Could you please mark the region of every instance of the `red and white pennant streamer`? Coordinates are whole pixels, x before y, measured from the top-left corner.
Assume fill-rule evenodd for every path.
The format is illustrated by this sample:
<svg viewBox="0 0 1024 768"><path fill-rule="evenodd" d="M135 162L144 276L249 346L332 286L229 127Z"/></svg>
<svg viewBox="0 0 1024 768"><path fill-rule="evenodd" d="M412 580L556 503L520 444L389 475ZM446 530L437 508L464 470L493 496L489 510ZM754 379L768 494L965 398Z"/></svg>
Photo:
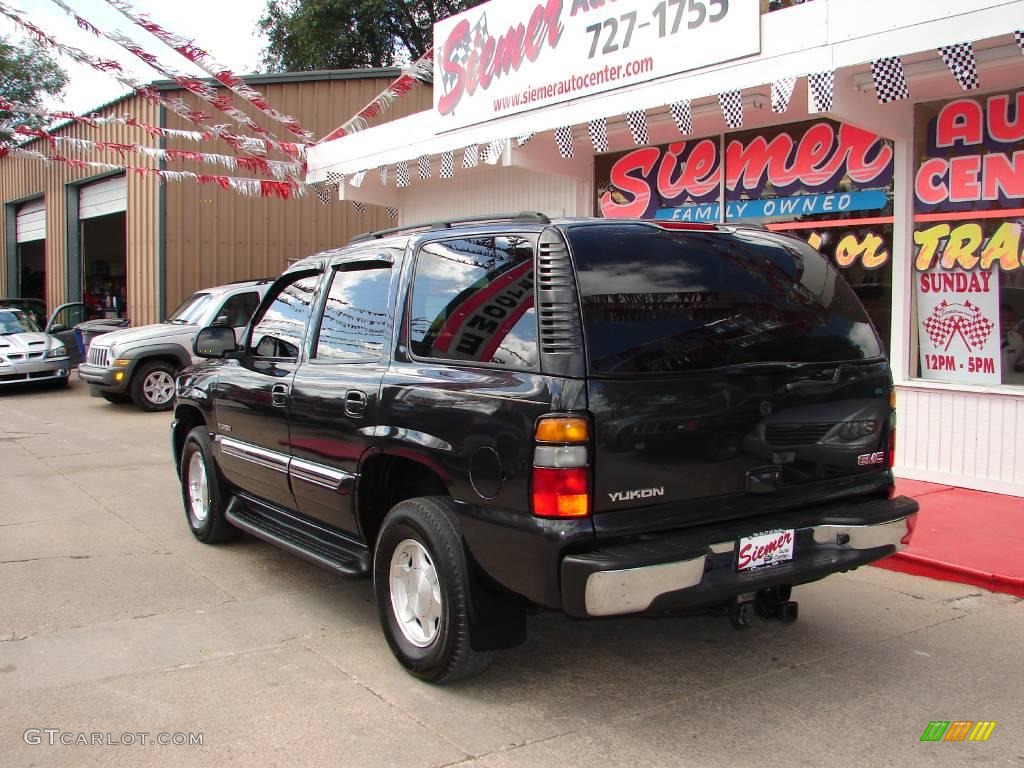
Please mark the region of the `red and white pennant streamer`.
<svg viewBox="0 0 1024 768"><path fill-rule="evenodd" d="M198 79L177 72L159 61L157 57L145 50L134 41L117 32L109 32L101 30L79 15L62 0L50 0L74 19L79 26L97 36L103 37L115 43L144 62L153 69L172 80L183 88L230 117L241 125L266 139L275 139L274 135L265 128L254 121L248 114L237 108L229 98L218 94L216 90Z"/></svg>
<svg viewBox="0 0 1024 768"><path fill-rule="evenodd" d="M64 164L77 169L97 169L107 171L122 171L140 176L154 176L165 182L192 181L202 184L215 184L226 190L231 190L248 197L274 197L285 199L304 196L306 192L306 187L287 180L281 181L277 180L231 177L222 175L204 174L187 171L172 171L138 166L120 165L70 158L63 155L45 155L35 150L0 145L0 159L7 156L27 158L47 163L55 162Z"/></svg>
<svg viewBox="0 0 1024 768"><path fill-rule="evenodd" d="M285 127L290 132L308 142L312 140L312 133L304 130L296 118L283 114L269 105L263 95L246 84L243 79L215 61L208 52L200 48L194 41L175 35L164 29L145 15L136 13L130 3L125 0L106 0L106 2L135 24L145 30L195 64L216 80L268 116Z"/></svg>
<svg viewBox="0 0 1024 768"><path fill-rule="evenodd" d="M231 133L225 126L217 125L207 126L202 123L211 119L209 115L200 111L193 110L180 98L169 99L160 94L154 86L142 83L126 73L118 62L95 57L77 48L63 44L24 18L0 1L0 15L5 16L24 29L34 39L47 45L75 61L112 76L120 83L140 96L160 105L209 133L224 141L237 150L252 153L265 153L274 148L291 158L301 158L305 151L304 145L287 142L276 142L268 139L243 136Z"/></svg>
<svg viewBox="0 0 1024 768"><path fill-rule="evenodd" d="M163 161L189 161L217 165L233 171L240 168L274 177L280 181L302 172L298 163L275 161L260 157L237 157L228 155L181 150L156 148L134 143L127 143L100 141L64 136L55 136L42 129L30 129L23 126L19 126L14 129L17 134L41 138L49 142L51 146L64 145L83 151L108 151L117 153L122 157L132 153Z"/></svg>
<svg viewBox="0 0 1024 768"><path fill-rule="evenodd" d="M366 129L371 119L384 112L398 99L420 85L427 85L433 83L433 60L434 52L432 48L411 65L388 87L345 123L323 138L321 142L331 141Z"/></svg>

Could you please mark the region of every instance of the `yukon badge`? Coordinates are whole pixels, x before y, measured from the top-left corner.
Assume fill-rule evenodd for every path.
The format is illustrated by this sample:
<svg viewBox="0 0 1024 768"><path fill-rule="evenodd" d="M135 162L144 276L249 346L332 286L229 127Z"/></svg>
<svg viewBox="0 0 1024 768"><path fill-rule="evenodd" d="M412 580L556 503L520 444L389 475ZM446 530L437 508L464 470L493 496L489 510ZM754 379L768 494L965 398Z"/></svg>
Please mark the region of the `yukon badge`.
<svg viewBox="0 0 1024 768"><path fill-rule="evenodd" d="M619 502L630 501L638 499L646 499L664 496L665 491L664 487L639 489L609 493L608 496L612 502Z"/></svg>

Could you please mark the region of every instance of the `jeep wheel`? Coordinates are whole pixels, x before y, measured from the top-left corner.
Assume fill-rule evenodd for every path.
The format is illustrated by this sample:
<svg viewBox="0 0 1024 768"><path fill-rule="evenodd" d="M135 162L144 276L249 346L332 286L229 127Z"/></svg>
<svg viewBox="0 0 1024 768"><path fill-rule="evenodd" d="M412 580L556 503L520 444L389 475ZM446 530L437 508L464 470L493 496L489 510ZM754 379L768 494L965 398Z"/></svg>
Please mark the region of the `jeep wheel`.
<svg viewBox="0 0 1024 768"><path fill-rule="evenodd" d="M132 379L130 390L132 403L143 410L151 412L169 410L173 405L175 391L174 368L166 362L155 361L142 364Z"/></svg>
<svg viewBox="0 0 1024 768"><path fill-rule="evenodd" d="M384 520L376 545L374 560L374 588L385 636L394 655L414 676L430 682L444 683L478 674L491 663L495 654L475 652L470 644L468 567L450 501L443 497L422 497L401 502L392 509Z"/></svg>
<svg viewBox="0 0 1024 768"><path fill-rule="evenodd" d="M227 521L224 514L226 508L223 500L222 487L216 465L213 459L206 427L200 426L191 430L186 438L180 461L180 479L186 519L193 534L199 540L208 544L216 544L237 538L240 532Z"/></svg>

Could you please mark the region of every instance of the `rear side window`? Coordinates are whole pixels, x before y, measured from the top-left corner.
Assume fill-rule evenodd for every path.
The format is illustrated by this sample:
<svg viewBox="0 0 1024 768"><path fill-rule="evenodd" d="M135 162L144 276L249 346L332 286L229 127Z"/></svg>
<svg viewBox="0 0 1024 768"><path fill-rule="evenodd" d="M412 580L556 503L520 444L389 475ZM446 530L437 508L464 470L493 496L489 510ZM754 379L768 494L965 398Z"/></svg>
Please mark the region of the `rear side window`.
<svg viewBox="0 0 1024 768"><path fill-rule="evenodd" d="M644 225L625 224L618 226L573 227L567 232L577 270L591 371L606 374L646 374L688 371L763 362L839 362L875 358L882 354L876 333L852 289L819 253L797 240L759 232L675 232Z"/></svg>
<svg viewBox="0 0 1024 768"><path fill-rule="evenodd" d="M537 369L539 362L536 313L534 303L534 247L529 239L518 236L485 237L457 239L427 244L419 251L412 293L410 323L410 345L414 356L497 365L524 370Z"/></svg>

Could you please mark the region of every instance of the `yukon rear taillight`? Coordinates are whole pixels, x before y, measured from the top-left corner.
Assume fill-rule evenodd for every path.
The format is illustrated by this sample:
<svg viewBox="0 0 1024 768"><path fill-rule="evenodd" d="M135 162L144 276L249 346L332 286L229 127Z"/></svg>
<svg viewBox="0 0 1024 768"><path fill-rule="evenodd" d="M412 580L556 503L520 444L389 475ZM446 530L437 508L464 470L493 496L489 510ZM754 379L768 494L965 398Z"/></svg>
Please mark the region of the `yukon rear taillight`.
<svg viewBox="0 0 1024 768"><path fill-rule="evenodd" d="M539 419L535 429L535 444L532 477L532 510L534 515L547 518L574 518L587 517L590 513L589 464L589 420L581 417L552 416Z"/></svg>
<svg viewBox="0 0 1024 768"><path fill-rule="evenodd" d="M896 431L894 428L889 430L889 438L887 462L887 466L891 469L895 467L896 443Z"/></svg>

